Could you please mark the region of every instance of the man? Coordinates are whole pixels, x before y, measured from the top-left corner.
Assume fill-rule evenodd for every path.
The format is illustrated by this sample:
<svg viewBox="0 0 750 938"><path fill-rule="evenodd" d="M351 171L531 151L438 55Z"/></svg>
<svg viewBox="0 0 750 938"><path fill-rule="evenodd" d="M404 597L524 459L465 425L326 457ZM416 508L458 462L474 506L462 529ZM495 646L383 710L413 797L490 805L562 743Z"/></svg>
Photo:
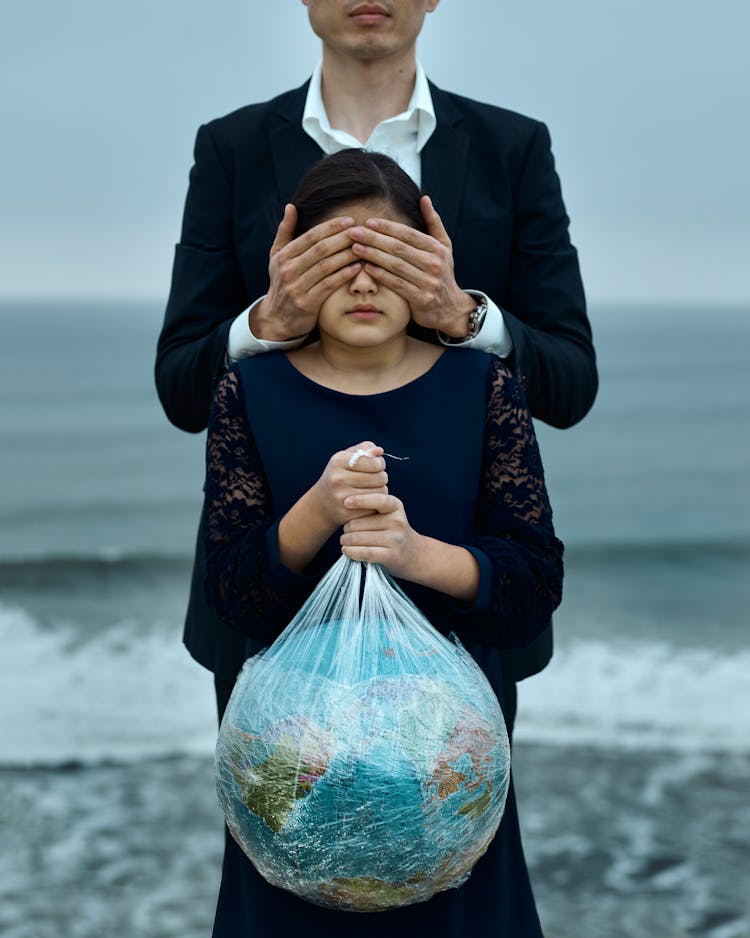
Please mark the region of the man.
<svg viewBox="0 0 750 938"><path fill-rule="evenodd" d="M415 44L425 18L439 0L302 0L323 46L323 61L307 84L265 103L252 105L200 127L169 299L157 353L156 376L160 399L171 422L192 433L205 429L214 388L231 359L297 344L311 331L321 302L365 263L371 275L408 299L416 323L436 341L456 342L501 355L522 380L533 415L561 428L580 420L592 405L598 381L576 254L569 241L566 216L545 126L533 120L442 91L428 82L416 60ZM427 235L376 218L354 228L352 218L332 219L294 240L295 212L287 203L303 172L327 152L360 145L390 153L430 196L422 201ZM445 936L509 934L542 938L531 896L525 865L499 853L496 838L465 886L403 911L387 913L391 933L423 931ZM266 884L227 837L214 937L305 932L311 935L382 934L383 920L376 915L334 919ZM202 542L199 538L184 639L193 657L214 672L219 713L223 712L245 653L259 647L223 625L204 601ZM502 658L506 721L512 729L516 681L544 667L552 650L550 630L533 646ZM505 819L516 811L509 793Z"/></svg>
<svg viewBox="0 0 750 938"><path fill-rule="evenodd" d="M169 299L156 362L157 388L168 418L180 428L196 433L206 426L213 389L230 360L301 342L314 326L319 303L364 263L375 278L408 298L416 322L437 341L479 347L505 358L524 386L533 415L557 427L568 427L585 416L596 395L597 374L576 254L568 238L567 220L545 126L520 115L444 92L428 82L416 59L416 42L426 14L436 9L439 0L304 0L312 28L322 40L324 58L308 84L265 103L252 105L200 127ZM364 146L390 153L422 187L427 235L377 218L358 228L347 218L331 220L294 240L295 210L286 204L301 174L323 155L346 146ZM203 594L203 558L199 539L184 640L193 657L214 672L221 714L247 650L244 638L228 630L207 606ZM505 657L503 667L512 724L516 681L543 668L552 652L549 630L536 645Z"/></svg>

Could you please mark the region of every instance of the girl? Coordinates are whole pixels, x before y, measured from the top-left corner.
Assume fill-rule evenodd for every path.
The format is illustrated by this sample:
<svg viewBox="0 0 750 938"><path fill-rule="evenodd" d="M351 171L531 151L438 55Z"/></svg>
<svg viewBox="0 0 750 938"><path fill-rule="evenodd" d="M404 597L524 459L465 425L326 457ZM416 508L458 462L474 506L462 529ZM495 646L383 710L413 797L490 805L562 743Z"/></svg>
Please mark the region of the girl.
<svg viewBox="0 0 750 938"><path fill-rule="evenodd" d="M208 429L206 499L207 593L224 620L246 633L250 655L277 636L342 550L353 559L381 563L437 629L456 633L484 670L504 708L498 649L527 645L544 628L561 598L562 546L555 537L536 441L520 386L502 362L488 353L427 344L410 333L410 308L405 298L377 281L368 265L354 266L350 280L320 304L316 341L288 353L269 353L234 364L218 385ZM523 856L511 782L504 817L494 841L462 888L437 894L430 902L388 912L358 914L321 909L267 884L228 837L214 938L305 934L311 936L430 934L431 938L542 937ZM424 231L418 187L392 160L380 154L348 149L321 161L306 174L292 200L297 210L297 235L330 218L350 215L358 226L377 216ZM384 451L405 458L385 464ZM369 454L352 461L359 448Z"/></svg>

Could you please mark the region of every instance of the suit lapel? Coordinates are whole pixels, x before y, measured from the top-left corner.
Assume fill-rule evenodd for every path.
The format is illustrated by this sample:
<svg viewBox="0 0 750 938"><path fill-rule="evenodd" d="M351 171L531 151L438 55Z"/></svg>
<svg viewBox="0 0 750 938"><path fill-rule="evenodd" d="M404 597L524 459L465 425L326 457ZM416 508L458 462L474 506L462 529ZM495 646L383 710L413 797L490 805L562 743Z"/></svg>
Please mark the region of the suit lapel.
<svg viewBox="0 0 750 938"><path fill-rule="evenodd" d="M287 202L295 190L303 174L324 155L322 150L302 128L302 118L309 81L300 88L281 96L269 133L271 152L279 192L282 202Z"/></svg>
<svg viewBox="0 0 750 938"><path fill-rule="evenodd" d="M448 95L430 83L437 124L435 130L422 151L422 188L431 198L449 234L455 232L464 189L469 143L469 135L460 128L463 117Z"/></svg>

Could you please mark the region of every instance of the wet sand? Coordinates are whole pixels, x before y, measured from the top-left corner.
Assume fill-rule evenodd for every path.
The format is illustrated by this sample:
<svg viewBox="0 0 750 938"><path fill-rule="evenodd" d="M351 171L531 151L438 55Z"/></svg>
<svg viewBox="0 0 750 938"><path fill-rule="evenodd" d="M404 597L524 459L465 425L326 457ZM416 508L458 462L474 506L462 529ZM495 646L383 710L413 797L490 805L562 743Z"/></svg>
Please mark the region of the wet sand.
<svg viewBox="0 0 750 938"><path fill-rule="evenodd" d="M750 760L743 756L678 754L519 744L515 748L515 773L527 857L546 936L553 938L744 938L750 935L750 903L747 896ZM183 758L130 764L0 771L0 932L7 938L200 938L210 935L222 850L221 818L214 794L212 761L207 758Z"/></svg>

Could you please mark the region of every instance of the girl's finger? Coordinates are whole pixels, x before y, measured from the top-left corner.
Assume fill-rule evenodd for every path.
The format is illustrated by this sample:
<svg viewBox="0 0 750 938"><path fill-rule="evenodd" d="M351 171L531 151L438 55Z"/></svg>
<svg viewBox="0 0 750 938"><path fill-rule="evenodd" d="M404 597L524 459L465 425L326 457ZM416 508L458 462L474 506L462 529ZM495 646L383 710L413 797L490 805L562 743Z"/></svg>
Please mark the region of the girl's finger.
<svg viewBox="0 0 750 938"><path fill-rule="evenodd" d="M347 451L349 455L347 466L351 469L357 468L360 461L364 459L369 460L374 459L378 459L377 469L369 468L365 468L364 471L377 471L384 468L385 464L384 460L380 459L383 452L383 448L372 443L365 442ZM374 465L368 462L366 465Z"/></svg>
<svg viewBox="0 0 750 938"><path fill-rule="evenodd" d="M353 473L345 478L345 484L352 489L359 490L370 490L387 493L388 474L383 470L377 471L361 471L355 475ZM350 494L361 494L359 492Z"/></svg>
<svg viewBox="0 0 750 938"><path fill-rule="evenodd" d="M353 547L343 546L341 552L351 559L356 561L376 563L387 566L386 562L390 554L387 549L378 547Z"/></svg>
<svg viewBox="0 0 750 938"><path fill-rule="evenodd" d="M374 531L387 529L392 523L388 514L383 514L375 512L367 515L359 516L348 521L344 525L342 530L344 534L357 533L364 531Z"/></svg>
<svg viewBox="0 0 750 938"><path fill-rule="evenodd" d="M401 502L394 496L389 494L364 493L360 494L347 496L344 500L344 506L349 509L371 509L381 513L389 513L395 511L401 506Z"/></svg>

